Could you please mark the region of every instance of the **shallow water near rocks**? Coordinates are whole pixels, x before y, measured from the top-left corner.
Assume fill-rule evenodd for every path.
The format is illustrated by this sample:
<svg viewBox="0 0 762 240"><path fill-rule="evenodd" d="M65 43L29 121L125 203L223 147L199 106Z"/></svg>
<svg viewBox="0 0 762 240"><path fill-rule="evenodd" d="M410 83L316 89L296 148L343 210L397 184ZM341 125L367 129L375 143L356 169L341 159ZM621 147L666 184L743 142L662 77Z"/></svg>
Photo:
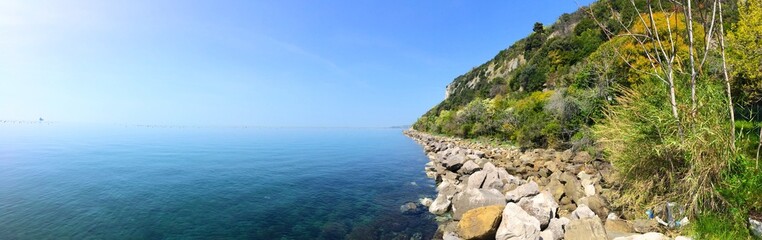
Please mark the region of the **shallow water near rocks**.
<svg viewBox="0 0 762 240"><path fill-rule="evenodd" d="M129 126L85 126L60 124L32 125L0 125L0 239L50 239L54 238L95 239L345 239L431 238L437 228L431 214L406 215L400 214L400 204L435 194L434 183L424 175L423 166L428 161L422 149L398 129L305 129L221 128L152 128Z"/></svg>

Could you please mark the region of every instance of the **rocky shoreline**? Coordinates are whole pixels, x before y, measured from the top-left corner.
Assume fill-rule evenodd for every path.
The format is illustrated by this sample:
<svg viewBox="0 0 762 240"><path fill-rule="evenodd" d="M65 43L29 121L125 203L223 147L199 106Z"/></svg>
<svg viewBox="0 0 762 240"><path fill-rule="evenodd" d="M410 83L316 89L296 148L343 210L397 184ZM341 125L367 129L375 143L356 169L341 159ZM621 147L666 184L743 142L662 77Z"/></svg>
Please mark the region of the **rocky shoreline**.
<svg viewBox="0 0 762 240"><path fill-rule="evenodd" d="M437 216L438 232L434 239L541 239L545 240L574 239L672 239L661 233L660 224L655 219L623 220L608 203L618 194L611 188L616 185L609 162L594 158L585 152L575 152L568 150L560 152L552 149L535 149L523 151L517 148L504 148L487 146L454 138L436 136L412 130L407 130L403 133L421 144L430 160L425 167L426 175L437 182L437 196L433 199L422 199L421 203L427 206L429 211ZM690 239L678 235L677 239Z"/></svg>

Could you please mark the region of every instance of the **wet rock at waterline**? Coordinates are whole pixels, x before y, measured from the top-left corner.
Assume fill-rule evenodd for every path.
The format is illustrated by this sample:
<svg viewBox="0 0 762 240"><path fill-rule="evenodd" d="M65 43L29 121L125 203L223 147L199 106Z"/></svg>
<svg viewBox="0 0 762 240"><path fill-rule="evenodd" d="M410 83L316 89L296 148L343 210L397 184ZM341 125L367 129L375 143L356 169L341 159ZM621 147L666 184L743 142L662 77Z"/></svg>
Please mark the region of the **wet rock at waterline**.
<svg viewBox="0 0 762 240"><path fill-rule="evenodd" d="M400 206L400 212L407 215L414 215L422 213L426 210L424 210L425 207L414 202L406 202L406 203Z"/></svg>
<svg viewBox="0 0 762 240"><path fill-rule="evenodd" d="M441 215L445 213L449 210L451 203L447 196L443 195L444 194L439 194L429 207L429 212L430 212L436 215Z"/></svg>
<svg viewBox="0 0 762 240"><path fill-rule="evenodd" d="M497 205L475 208L464 213L458 224L458 232L460 237L466 239L493 239L502 218L502 213L505 206L501 204L502 205Z"/></svg>
<svg viewBox="0 0 762 240"><path fill-rule="evenodd" d="M469 210L480 207L494 205L503 205L506 203L505 198L497 189L483 189L467 188L466 190L455 195L452 201L453 219L460 220L462 215Z"/></svg>

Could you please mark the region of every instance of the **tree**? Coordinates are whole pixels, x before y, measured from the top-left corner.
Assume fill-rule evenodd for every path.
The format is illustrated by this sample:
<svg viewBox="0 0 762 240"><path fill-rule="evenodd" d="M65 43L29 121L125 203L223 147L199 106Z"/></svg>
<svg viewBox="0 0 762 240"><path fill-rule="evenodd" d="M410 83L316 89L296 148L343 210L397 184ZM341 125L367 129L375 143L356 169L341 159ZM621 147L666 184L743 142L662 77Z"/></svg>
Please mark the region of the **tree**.
<svg viewBox="0 0 762 240"><path fill-rule="evenodd" d="M538 22L536 22L533 27L533 32L538 33L544 33L544 27L542 23Z"/></svg>
<svg viewBox="0 0 762 240"><path fill-rule="evenodd" d="M733 67L733 72L736 76L735 86L740 91L745 103L755 105L762 103L762 49L759 47L762 42L762 8L762 1L742 1L739 5L739 14L740 19L735 26L735 30L728 33L728 44L730 58L727 60ZM757 150L757 166L762 146L762 128L760 128L760 141Z"/></svg>
<svg viewBox="0 0 762 240"><path fill-rule="evenodd" d="M759 48L762 44L762 5L762 1L746 1L739 3L739 14L740 19L735 26L735 30L728 33L728 62L732 68L732 72L736 77L734 83L741 94L745 103L750 104L758 104L762 103L762 48Z"/></svg>

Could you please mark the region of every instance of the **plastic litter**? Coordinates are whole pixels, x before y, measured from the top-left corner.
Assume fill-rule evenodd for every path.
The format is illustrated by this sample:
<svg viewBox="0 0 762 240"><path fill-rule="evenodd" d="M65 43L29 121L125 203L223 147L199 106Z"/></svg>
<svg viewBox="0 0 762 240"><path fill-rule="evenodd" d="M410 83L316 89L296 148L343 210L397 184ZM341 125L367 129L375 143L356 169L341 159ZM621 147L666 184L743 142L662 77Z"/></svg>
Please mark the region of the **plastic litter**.
<svg viewBox="0 0 762 240"><path fill-rule="evenodd" d="M666 202L665 204L657 207L657 211L652 210L654 209L649 209L645 212L647 217L650 219L654 219L660 224L668 228L679 228L689 224L690 221L688 219L685 215L685 211L683 207L674 202Z"/></svg>

